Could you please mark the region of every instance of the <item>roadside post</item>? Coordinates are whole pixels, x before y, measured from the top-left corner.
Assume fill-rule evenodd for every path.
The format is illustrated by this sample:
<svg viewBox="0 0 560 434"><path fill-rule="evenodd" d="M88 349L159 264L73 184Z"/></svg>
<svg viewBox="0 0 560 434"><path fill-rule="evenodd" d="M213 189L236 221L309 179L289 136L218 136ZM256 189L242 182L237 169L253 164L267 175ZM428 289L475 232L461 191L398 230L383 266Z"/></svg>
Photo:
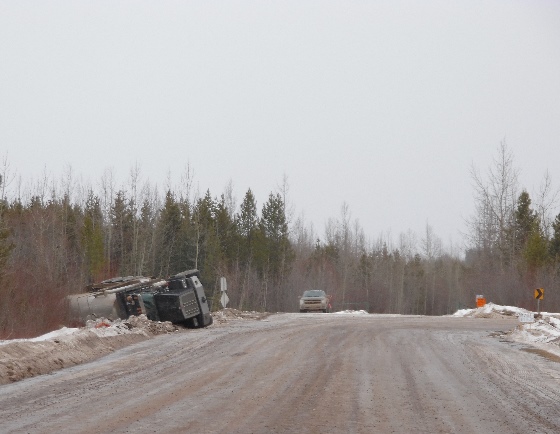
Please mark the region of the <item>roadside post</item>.
<svg viewBox="0 0 560 434"><path fill-rule="evenodd" d="M544 288L536 288L534 291L534 296L536 300L537 298L537 305L538 315L540 315L540 300L543 300L544 298Z"/></svg>
<svg viewBox="0 0 560 434"><path fill-rule="evenodd" d="M220 302L223 308L227 308L226 307L229 301L229 299L227 295L227 282L225 277L221 277L220 280L220 289L222 293L221 297L220 298Z"/></svg>

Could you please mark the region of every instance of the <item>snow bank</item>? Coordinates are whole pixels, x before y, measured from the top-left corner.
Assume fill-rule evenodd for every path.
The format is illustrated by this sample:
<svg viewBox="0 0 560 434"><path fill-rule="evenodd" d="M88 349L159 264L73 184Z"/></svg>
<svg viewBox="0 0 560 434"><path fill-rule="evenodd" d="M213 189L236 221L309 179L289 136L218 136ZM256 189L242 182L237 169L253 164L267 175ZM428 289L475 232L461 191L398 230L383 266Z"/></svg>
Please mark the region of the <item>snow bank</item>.
<svg viewBox="0 0 560 434"><path fill-rule="evenodd" d="M178 328L169 322L157 322L148 320L144 314L137 317L131 317L126 320L120 320L112 321L102 318L95 321L89 321L84 328L63 328L32 339L19 339L0 341L0 384L5 384L37 375L49 373L62 368L73 366L90 361L108 354L118 349L150 338L156 335L174 332Z"/></svg>
<svg viewBox="0 0 560 434"><path fill-rule="evenodd" d="M149 320L144 314L139 316L133 316L125 320L118 319L113 321L103 318L96 319L95 321L88 320L84 328L71 328L65 327L34 338L24 339L0 340L0 345L4 345L16 343L31 342L59 341L77 334L86 331L100 337L107 337L128 334L136 334L153 335L172 332L177 330L177 327L168 322L158 322Z"/></svg>
<svg viewBox="0 0 560 434"><path fill-rule="evenodd" d="M79 328L72 328L62 327L60 330L53 331L41 336L29 339L20 339L4 340L0 340L0 345L4 345L12 343L21 342L39 342L49 340L53 340L62 338L73 334L80 330Z"/></svg>
<svg viewBox="0 0 560 434"><path fill-rule="evenodd" d="M361 315L369 315L369 313L367 311L363 310L345 310L343 311L333 312L333 314L342 314Z"/></svg>
<svg viewBox="0 0 560 434"><path fill-rule="evenodd" d="M533 323L529 323L520 325L510 333L510 337L517 342L530 343L528 344L541 343L554 344L560 348L560 319L549 317L545 317Z"/></svg>
<svg viewBox="0 0 560 434"><path fill-rule="evenodd" d="M462 309L449 316L456 317L490 318L511 317L513 316L518 317L520 313L529 313L526 309L510 306L505 306L497 305L493 303L488 303L483 307L472 309Z"/></svg>
<svg viewBox="0 0 560 434"><path fill-rule="evenodd" d="M0 341L0 385L17 381L38 375L46 374L64 368L91 361L108 354L116 350L151 338L157 335L171 333L177 331L178 327L169 322L150 321L145 315L131 317L125 320L117 320L113 321L103 318L87 322L85 327L79 328L69 328L65 327L32 339L16 339ZM267 317L270 313L243 312L232 309L214 313L218 323L234 320L261 320Z"/></svg>
<svg viewBox="0 0 560 434"><path fill-rule="evenodd" d="M522 314L528 314L529 317L535 318L534 322L520 323L512 330L507 333L503 336L512 341L532 345L555 354L560 354L560 313L555 313L541 312L540 316L534 312L524 309L512 306L502 306L491 303L487 303L484 307L473 309L465 309L459 310L452 315L452 317L470 318L477 318L518 317Z"/></svg>

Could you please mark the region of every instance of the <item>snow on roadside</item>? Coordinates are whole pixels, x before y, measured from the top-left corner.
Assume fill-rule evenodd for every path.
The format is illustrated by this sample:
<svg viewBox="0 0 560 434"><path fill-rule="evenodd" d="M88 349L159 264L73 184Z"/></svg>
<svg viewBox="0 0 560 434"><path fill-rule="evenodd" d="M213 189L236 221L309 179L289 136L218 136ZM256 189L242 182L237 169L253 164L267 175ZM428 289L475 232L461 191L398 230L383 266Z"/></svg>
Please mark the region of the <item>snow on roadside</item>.
<svg viewBox="0 0 560 434"><path fill-rule="evenodd" d="M490 318L519 317L523 315L534 318L534 322L521 322L513 329L505 333L504 337L514 342L532 345L556 354L560 354L560 313L555 313L541 312L540 316L536 313L528 310L512 306L502 306L491 303L487 303L484 307L472 309L465 309L459 310L452 315L452 317L470 318Z"/></svg>
<svg viewBox="0 0 560 434"><path fill-rule="evenodd" d="M518 343L529 345L541 351L539 354L544 357L560 362L560 314L554 313L541 313L541 316L532 323L521 323L515 328L506 334L504 337ZM552 353L553 357L549 357Z"/></svg>
<svg viewBox="0 0 560 434"><path fill-rule="evenodd" d="M0 341L0 384L5 384L38 375L45 374L64 368L91 361L124 347L150 338L157 335L170 333L179 329L169 322L161 322L151 321L144 315L123 320L110 321L102 318L95 321L89 321L84 328L63 328L32 339L19 339Z"/></svg>
<svg viewBox="0 0 560 434"><path fill-rule="evenodd" d="M497 305L493 303L488 303L483 307L471 309L463 309L459 310L450 316L457 317L489 318L511 317L514 316L518 317L522 313L529 313L526 309L510 306L505 306Z"/></svg>
<svg viewBox="0 0 560 434"><path fill-rule="evenodd" d="M233 308L222 308L224 309L211 313L215 324L221 324L226 323L230 321L243 320L263 320L272 314L268 312L245 311L241 311Z"/></svg>
<svg viewBox="0 0 560 434"><path fill-rule="evenodd" d="M558 318L550 317L544 317L538 320L533 323L521 324L518 327L511 331L509 336L513 338L515 341L533 344L534 343L540 343L555 344L560 347L560 321Z"/></svg>
<svg viewBox="0 0 560 434"><path fill-rule="evenodd" d="M92 361L123 347L149 339L157 335L175 332L180 328L170 322L151 321L144 315L130 317L125 320L118 319L114 321L102 318L87 322L85 327L77 328L62 327L61 329L30 339L16 339L0 341L0 385L51 372L64 368ZM233 320L265 320L271 313L247 312L240 311L233 309L226 309L213 313L215 326L219 326Z"/></svg>
<svg viewBox="0 0 560 434"><path fill-rule="evenodd" d="M343 310L345 311L341 311L333 312L333 314L342 314L347 315L345 314L360 315L369 315L369 313L367 311L363 310Z"/></svg>
<svg viewBox="0 0 560 434"><path fill-rule="evenodd" d="M86 325L86 329L100 337L104 337L128 334L143 334L147 336L170 333L174 332L178 330L177 326L168 321L162 322L149 320L145 314L137 316L132 316L125 320L118 319L111 321L101 318L94 321L87 321Z"/></svg>
<svg viewBox="0 0 560 434"><path fill-rule="evenodd" d="M105 337L129 334L135 334L152 335L175 332L178 328L169 322L159 322L151 321L144 315L137 316L133 316L125 320L118 319L113 321L103 318L99 318L95 320L88 320L84 328L73 328L63 327L59 329L34 338L24 339L0 340L0 345L4 345L16 343L29 342L58 341L76 334L85 332L92 333L100 337Z"/></svg>
<svg viewBox="0 0 560 434"><path fill-rule="evenodd" d="M62 327L61 329L53 331L38 337L27 339L18 339L4 340L0 340L0 345L3 345L20 342L39 342L49 340L59 339L73 334L80 330L79 328L72 328Z"/></svg>

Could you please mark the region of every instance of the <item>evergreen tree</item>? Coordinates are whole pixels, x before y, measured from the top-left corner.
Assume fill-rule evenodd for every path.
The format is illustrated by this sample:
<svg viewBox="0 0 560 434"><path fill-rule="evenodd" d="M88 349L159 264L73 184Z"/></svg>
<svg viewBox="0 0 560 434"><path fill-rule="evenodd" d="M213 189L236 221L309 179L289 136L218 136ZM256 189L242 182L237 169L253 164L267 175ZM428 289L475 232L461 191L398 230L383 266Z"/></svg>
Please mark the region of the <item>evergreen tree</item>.
<svg viewBox="0 0 560 434"><path fill-rule="evenodd" d="M133 220L135 217L128 206L124 191L118 191L111 209L110 221L113 236L111 241L112 243L110 263L111 263L111 272L113 273L125 275L133 272L132 257L133 245L132 247L133 235Z"/></svg>
<svg viewBox="0 0 560 434"><path fill-rule="evenodd" d="M294 258L293 250L289 238L289 234L288 225L286 217L284 203L280 194L273 194L271 193L268 200L263 207L260 224L261 231L264 236L266 260L268 269L275 283L279 282L287 273Z"/></svg>
<svg viewBox="0 0 560 434"><path fill-rule="evenodd" d="M193 224L196 231L196 247L197 245L196 266L201 269L201 274L205 281L209 292L208 296L212 298L215 293L216 282L218 277L218 272L222 258L219 240L217 236L216 223L215 217L217 210L216 200L212 199L209 189L203 198L198 200L193 211Z"/></svg>
<svg viewBox="0 0 560 434"><path fill-rule="evenodd" d="M80 229L83 212L80 206L71 203L69 196L65 194L60 204L56 204L56 200L52 202L60 217L61 223L61 234L66 246L67 261L76 263L81 255L80 244Z"/></svg>
<svg viewBox="0 0 560 434"><path fill-rule="evenodd" d="M236 218L236 225L241 238L239 249L239 255L242 262L245 265L251 262L253 247L259 222L256 200L250 188L246 193L240 207L240 212Z"/></svg>
<svg viewBox="0 0 560 434"><path fill-rule="evenodd" d="M240 206L240 211L235 217L235 237L238 241L235 257L236 271L240 274L239 283L239 309L254 309L258 308L258 303L256 299L258 296L258 290L255 286L256 277L253 261L259 221L256 201L251 189L248 189Z"/></svg>
<svg viewBox="0 0 560 434"><path fill-rule="evenodd" d="M182 218L180 208L172 192L168 191L166 195L165 203L163 209L161 210L158 228L159 237L156 258L156 265L159 276L167 276L184 270L185 268L179 247L181 243L180 237L182 224Z"/></svg>
<svg viewBox="0 0 560 434"><path fill-rule="evenodd" d="M537 214L531 209L531 200L528 193L524 190L519 196L515 213L514 226L513 228L514 232L514 253L523 250L531 234L534 230L538 220Z"/></svg>
<svg viewBox="0 0 560 434"><path fill-rule="evenodd" d="M549 253L553 261L558 262L560 261L560 214L558 214L555 219L552 225L553 233L552 237L550 241L549 249Z"/></svg>
<svg viewBox="0 0 560 434"><path fill-rule="evenodd" d="M228 208L224 195L222 195L220 201L216 204L215 219L216 234L218 238L223 258L230 265L235 259L237 251L237 243L239 239L236 229L237 229L233 219L232 218L233 213Z"/></svg>
<svg viewBox="0 0 560 434"><path fill-rule="evenodd" d="M182 221L180 232L180 252L183 263L183 270L185 269L200 268L199 259L200 252L199 237L199 229L195 206L191 205L188 201L186 197L182 197L179 203L181 213Z"/></svg>
<svg viewBox="0 0 560 434"><path fill-rule="evenodd" d="M205 196L197 201L194 208L192 218L196 239L196 247L195 268L201 268L205 260L205 255L207 252L208 242L209 238L213 235L214 223L215 204L208 189Z"/></svg>
<svg viewBox="0 0 560 434"><path fill-rule="evenodd" d="M103 230L102 224L103 220L99 198L90 191L85 205L83 226L81 232L81 242L83 253L85 257L85 263L87 271L88 279L90 283L100 278L104 267L104 253Z"/></svg>
<svg viewBox="0 0 560 434"><path fill-rule="evenodd" d="M238 216L238 224L241 235L248 238L252 235L256 229L258 225L257 203L250 188L246 193L242 203L240 207L240 213Z"/></svg>
<svg viewBox="0 0 560 434"><path fill-rule="evenodd" d="M156 274L154 261L155 255L155 240L156 210L154 210L150 201L146 199L143 202L140 212L140 216L138 224L138 256L136 260L136 270L134 274L139 275L152 275Z"/></svg>
<svg viewBox="0 0 560 434"><path fill-rule="evenodd" d="M527 266L531 269L544 265L547 259L548 254L547 249L547 241L541 229L540 222L537 214L531 207L531 200L528 193L524 190L519 196L515 213L513 229L513 253L516 259L520 253Z"/></svg>
<svg viewBox="0 0 560 434"><path fill-rule="evenodd" d="M538 224L535 224L527 239L523 253L524 258L530 270L536 269L545 265L549 258L549 253L546 239L543 234Z"/></svg>

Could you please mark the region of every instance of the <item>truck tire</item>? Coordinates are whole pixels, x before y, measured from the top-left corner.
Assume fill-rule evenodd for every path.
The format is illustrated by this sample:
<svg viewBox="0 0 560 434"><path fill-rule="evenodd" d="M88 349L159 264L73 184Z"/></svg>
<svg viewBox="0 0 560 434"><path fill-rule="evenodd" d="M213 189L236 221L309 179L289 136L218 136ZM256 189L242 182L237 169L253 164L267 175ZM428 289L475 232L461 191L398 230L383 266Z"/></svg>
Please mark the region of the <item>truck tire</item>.
<svg viewBox="0 0 560 434"><path fill-rule="evenodd" d="M190 318L186 320L185 321L184 323L187 328L196 328L196 327L195 323L194 318Z"/></svg>
<svg viewBox="0 0 560 434"><path fill-rule="evenodd" d="M209 326L213 324L213 318L211 314L210 313L207 315L206 322L203 322L203 327L205 327Z"/></svg>
<svg viewBox="0 0 560 434"><path fill-rule="evenodd" d="M208 326L212 324L213 322L213 318L210 313L209 313L205 315L201 313L195 317L198 323L198 328L203 328Z"/></svg>

